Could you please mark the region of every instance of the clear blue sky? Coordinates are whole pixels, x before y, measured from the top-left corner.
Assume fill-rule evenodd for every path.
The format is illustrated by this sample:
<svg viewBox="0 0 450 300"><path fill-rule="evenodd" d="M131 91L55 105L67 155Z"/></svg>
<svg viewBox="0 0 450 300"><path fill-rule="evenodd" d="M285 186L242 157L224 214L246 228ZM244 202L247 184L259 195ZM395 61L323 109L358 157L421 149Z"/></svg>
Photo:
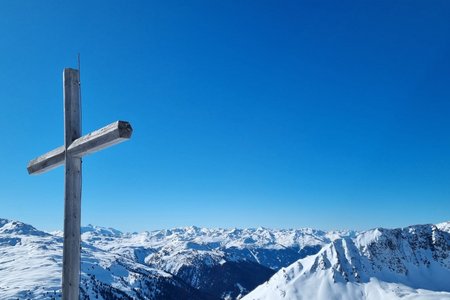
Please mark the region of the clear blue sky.
<svg viewBox="0 0 450 300"><path fill-rule="evenodd" d="M76 54L82 52L83 134L120 119L130 121L134 128L133 140L84 158L82 222L134 231L192 225L218 227L300 227L364 229L377 226L391 227L450 220L450 1L437 1L94 1L3 1L0 13L0 115L2 123L0 217L21 220L46 230L63 229L63 167L40 176L29 176L26 171L27 161L63 144L62 71L64 67L76 67Z"/></svg>

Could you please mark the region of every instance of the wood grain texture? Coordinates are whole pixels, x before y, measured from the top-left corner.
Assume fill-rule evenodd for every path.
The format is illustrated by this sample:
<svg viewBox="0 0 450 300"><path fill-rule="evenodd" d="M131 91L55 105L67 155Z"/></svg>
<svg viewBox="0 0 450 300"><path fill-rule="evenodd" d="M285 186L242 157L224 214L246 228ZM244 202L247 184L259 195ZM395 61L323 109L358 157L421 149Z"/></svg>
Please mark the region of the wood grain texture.
<svg viewBox="0 0 450 300"><path fill-rule="evenodd" d="M117 121L86 135L76 140L69 146L68 150L71 154L75 156L80 157L90 154L111 146L122 142L130 138L132 133L132 127L128 122L124 121Z"/></svg>
<svg viewBox="0 0 450 300"><path fill-rule="evenodd" d="M74 69L64 69L64 94L65 148L65 187L64 210L64 229L63 252L62 296L63 300L79 300L80 268L80 257L81 237L80 233L81 221L81 158L74 156L67 151L72 142L80 137L81 133L81 110L79 80L79 71Z"/></svg>
<svg viewBox="0 0 450 300"><path fill-rule="evenodd" d="M80 264L81 236L80 237L81 214L82 168L82 157L131 138L132 130L130 123L123 121L117 121L86 135L81 137L81 114L79 70L71 69L64 69L63 75L64 101L64 145L32 160L28 164L27 169L29 174L39 174L50 170L64 164L65 170L64 225L63 258L62 293L62 300L79 300Z"/></svg>
<svg viewBox="0 0 450 300"><path fill-rule="evenodd" d="M68 148L67 150L69 154L75 157L81 157L98 151L127 140L132 136L132 128L129 122L123 121L117 121L100 129L76 139ZM40 174L46 172L64 164L65 158L65 147L62 146L49 152L30 161L27 168L29 174Z"/></svg>
<svg viewBox="0 0 450 300"><path fill-rule="evenodd" d="M65 147L61 146L47 153L32 160L28 163L27 170L29 174L38 174L46 172L51 170L63 164L65 160Z"/></svg>

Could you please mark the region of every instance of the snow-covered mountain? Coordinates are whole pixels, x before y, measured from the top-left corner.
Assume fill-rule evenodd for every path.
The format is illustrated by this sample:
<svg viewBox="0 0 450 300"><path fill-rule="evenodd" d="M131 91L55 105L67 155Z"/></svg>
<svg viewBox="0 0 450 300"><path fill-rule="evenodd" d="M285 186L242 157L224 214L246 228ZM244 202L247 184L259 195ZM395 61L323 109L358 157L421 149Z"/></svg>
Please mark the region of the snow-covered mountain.
<svg viewBox="0 0 450 300"><path fill-rule="evenodd" d="M195 288L213 296L217 299L233 299L241 297L269 278L282 267L287 266L298 259L318 252L322 247L338 237L355 235L352 231L332 232L327 232L309 229L291 230L271 230L263 228L253 229L210 229L194 227L180 228L147 232L136 234L123 234L119 232L111 232L105 235L104 228L89 226L83 229L82 240L103 250L128 258L156 269L165 271L176 276Z"/></svg>
<svg viewBox="0 0 450 300"><path fill-rule="evenodd" d="M327 232L313 229L277 230L263 228L253 229L212 229L192 227L137 233L123 233L117 230L89 225L82 228L82 260L81 299L240 299L247 294L246 299L402 299L402 295L407 299L450 299L450 222L433 225L412 226L407 228L389 230L380 228L364 232L342 231ZM46 233L22 222L0 219L0 299L60 299L60 281L62 265L62 232Z"/></svg>
<svg viewBox="0 0 450 300"><path fill-rule="evenodd" d="M62 237L40 231L29 225L19 222L0 219L0 299L60 299L60 292L62 265ZM81 299L214 299L193 288L180 279L166 272L155 269L122 256L95 247L83 242L82 258Z"/></svg>
<svg viewBox="0 0 450 300"><path fill-rule="evenodd" d="M418 225L400 229L387 229L379 228L359 233L355 236L336 239L321 249L318 253L299 260L288 267L280 270L267 282L261 285L242 299L248 300L277 299L306 299L310 300L319 299L425 299L450 299L450 222L435 225Z"/></svg>
<svg viewBox="0 0 450 300"><path fill-rule="evenodd" d="M299 259L318 252L323 246L342 236L355 236L354 232L349 231L335 232L327 232L310 229L291 230L249 229L210 229L194 227L180 228L139 233L123 233L117 230L89 225L82 228L82 267L81 296L87 299L179 299L235 299L241 297L269 278L278 270ZM30 298L35 299L59 299L62 262L62 232L46 233L22 222L0 219L0 299Z"/></svg>

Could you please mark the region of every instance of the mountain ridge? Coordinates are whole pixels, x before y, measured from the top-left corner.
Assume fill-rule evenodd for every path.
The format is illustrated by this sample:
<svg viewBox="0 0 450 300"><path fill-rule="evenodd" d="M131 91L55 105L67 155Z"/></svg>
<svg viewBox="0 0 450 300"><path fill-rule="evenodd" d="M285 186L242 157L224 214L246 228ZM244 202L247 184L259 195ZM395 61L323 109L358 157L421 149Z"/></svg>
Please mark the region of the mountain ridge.
<svg viewBox="0 0 450 300"><path fill-rule="evenodd" d="M249 300L276 299L397 299L404 297L422 299L450 299L450 234L446 230L449 221L435 225L416 225L394 229L377 228L361 232L353 238L344 237L335 240L321 249L318 253L299 260L287 267L280 270L267 282L261 285L242 299Z"/></svg>
<svg viewBox="0 0 450 300"><path fill-rule="evenodd" d="M90 225L81 227L82 237L82 262L81 295L85 298L112 299L129 297L135 299L176 299L180 297L195 299L237 299L271 277L277 269L318 250L331 239L325 232L308 229L302 230L271 230L263 228L249 229L211 229L192 226L188 227L137 233L124 233L112 228ZM42 231L22 222L0 219L0 282L0 298L21 298L46 299L51 295L55 300L60 298L60 278L62 263L62 231L50 233Z"/></svg>
<svg viewBox="0 0 450 300"><path fill-rule="evenodd" d="M116 229L91 225L82 226L82 265L81 292L83 299L240 299L253 294L255 288L277 277L280 272L292 272L290 283L299 271L294 268L300 260L303 269L314 265L315 270L328 269L335 263L332 275L341 287L364 284L374 286L371 290L383 291L382 285L398 289L395 283L379 280L369 272L373 266L376 271L381 265L369 265L365 260L370 254L396 271L402 271L402 264L394 264L399 256L383 256L383 249L401 249L404 237L417 237L406 241L415 242L419 250L433 244L435 257L442 257L448 269L448 241L450 222L443 222L435 225L419 225L396 229L377 228L361 232L348 230L342 231L325 231L308 228L298 229L274 229L262 228L240 229L203 228L194 226L132 233L124 233ZM0 299L24 298L43 299L60 299L60 278L62 262L62 232L47 233L22 222L0 219ZM415 256L420 268L426 267L426 258L434 267L433 256L419 251L407 261L413 265ZM417 289L404 285L399 289L417 293ZM361 254L359 249L365 247L367 251ZM366 292L357 288L355 293ZM330 285L337 284L329 280ZM415 271L408 267L410 273ZM316 276L316 280L324 279Z"/></svg>

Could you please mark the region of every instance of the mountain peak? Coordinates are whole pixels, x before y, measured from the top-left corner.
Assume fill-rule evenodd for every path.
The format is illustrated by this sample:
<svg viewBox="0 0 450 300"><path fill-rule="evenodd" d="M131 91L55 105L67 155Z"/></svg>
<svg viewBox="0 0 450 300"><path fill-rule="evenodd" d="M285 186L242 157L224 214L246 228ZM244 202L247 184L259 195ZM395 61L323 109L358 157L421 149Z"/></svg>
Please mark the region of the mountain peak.
<svg viewBox="0 0 450 300"><path fill-rule="evenodd" d="M359 233L355 238L349 237L338 238L322 248L318 253L299 260L288 267L280 270L266 283L261 285L245 297L245 300L280 299L398 299L395 293L406 294L417 293L416 289L424 290L425 295L420 299L430 299L435 291L442 294L442 299L450 299L450 233L438 229L436 225L415 225L404 228L393 229L377 228Z"/></svg>
<svg viewBox="0 0 450 300"><path fill-rule="evenodd" d="M81 234L89 233L97 235L105 236L110 237L118 237L124 234L120 231L116 229L107 227L95 226L91 224L86 225L88 226L82 226L81 229Z"/></svg>
<svg viewBox="0 0 450 300"><path fill-rule="evenodd" d="M173 292L180 298L179 292L186 293L184 299L212 299L205 295L212 295L217 299L239 299L264 281L269 280L248 295L247 299L349 299L398 299L402 295L426 299L450 299L450 242L449 221L435 225L418 225L394 229L376 228L362 232L348 231L324 231L312 229L274 229L262 228L232 229L208 229L194 226L138 233L123 233L116 229L91 225L82 227L82 286L84 295L90 298L115 299L110 293L121 299L134 298L139 299L139 295L152 295L145 299L169 299L166 294L158 296L157 290L162 288ZM6 254L0 257L0 278L6 282L7 289L0 289L0 299L22 298L47 299L59 291L62 245L61 233L47 234L21 222L0 219L0 251ZM25 278L22 285L16 285L18 276ZM36 272L29 272L30 268L39 271L38 277Z"/></svg>
<svg viewBox="0 0 450 300"><path fill-rule="evenodd" d="M49 234L45 232L37 230L36 228L30 225L23 223L19 221L12 221L4 219L0 219L0 234L10 234L23 235L44 236L49 236Z"/></svg>
<svg viewBox="0 0 450 300"><path fill-rule="evenodd" d="M440 230L450 233L450 221L446 221L448 222L444 222L437 224L436 223L436 227Z"/></svg>

